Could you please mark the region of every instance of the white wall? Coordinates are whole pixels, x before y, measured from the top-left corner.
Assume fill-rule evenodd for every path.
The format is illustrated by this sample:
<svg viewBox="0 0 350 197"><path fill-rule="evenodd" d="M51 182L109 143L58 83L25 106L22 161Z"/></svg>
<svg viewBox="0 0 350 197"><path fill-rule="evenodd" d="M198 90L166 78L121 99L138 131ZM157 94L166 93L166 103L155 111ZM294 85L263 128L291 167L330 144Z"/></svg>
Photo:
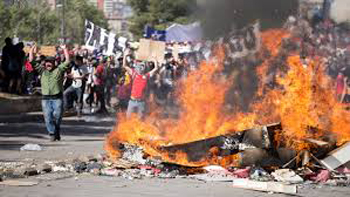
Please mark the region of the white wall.
<svg viewBox="0 0 350 197"><path fill-rule="evenodd" d="M350 22L350 0L334 0L333 5L332 3L331 11L330 15L332 19L339 23L342 22Z"/></svg>

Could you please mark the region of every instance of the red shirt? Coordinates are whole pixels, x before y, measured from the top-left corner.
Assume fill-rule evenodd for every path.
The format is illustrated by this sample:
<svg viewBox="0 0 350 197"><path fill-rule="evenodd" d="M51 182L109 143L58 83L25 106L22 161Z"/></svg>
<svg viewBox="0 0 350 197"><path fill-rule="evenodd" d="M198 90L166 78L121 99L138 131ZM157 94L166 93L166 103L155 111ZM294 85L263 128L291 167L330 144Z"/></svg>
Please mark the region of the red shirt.
<svg viewBox="0 0 350 197"><path fill-rule="evenodd" d="M338 95L342 94L345 87L344 80L344 75L342 74L338 74L336 82L337 86L336 84L337 91L336 89Z"/></svg>
<svg viewBox="0 0 350 197"><path fill-rule="evenodd" d="M94 81L95 85L103 85L103 81L104 67L101 63L98 67L97 65L96 72L96 77Z"/></svg>
<svg viewBox="0 0 350 197"><path fill-rule="evenodd" d="M132 70L132 78L133 82L132 83L131 98L133 99L137 99L141 100L145 99L145 94L147 86L148 81L150 77L150 75L149 74L143 75L138 74L135 70Z"/></svg>
<svg viewBox="0 0 350 197"><path fill-rule="evenodd" d="M29 61L25 61L25 70L29 72L30 73L34 70L31 63Z"/></svg>

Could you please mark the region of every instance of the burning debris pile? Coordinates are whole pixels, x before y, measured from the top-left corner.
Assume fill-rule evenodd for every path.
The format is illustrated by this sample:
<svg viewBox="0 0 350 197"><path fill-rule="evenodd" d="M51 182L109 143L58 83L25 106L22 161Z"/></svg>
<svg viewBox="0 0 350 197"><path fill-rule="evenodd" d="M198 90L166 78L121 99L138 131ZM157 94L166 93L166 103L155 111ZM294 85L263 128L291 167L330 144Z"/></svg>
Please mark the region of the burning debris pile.
<svg viewBox="0 0 350 197"><path fill-rule="evenodd" d="M122 115L118 115L118 124L113 132L111 132L106 141L106 149L110 157L116 161L121 158L144 165L153 172L162 171L159 165L175 166L179 169L185 169L186 174L203 171L203 167L214 165L223 167L225 176L247 178L270 181L275 180L285 182L301 182L301 180L313 180L317 182L326 182L330 177L340 180L350 180L343 176L348 170L350 157L344 154L349 147L347 143L350 139L350 113L342 104L338 103L332 90L334 85L326 74L322 58L316 56L310 57L301 57L299 48L287 47L294 40L293 35L282 29L264 31L261 36L263 47L253 59L259 59L261 65L254 68L260 80L259 88L247 113L236 109L234 113L227 109L236 108L225 102L226 95L237 75L224 73L223 68L226 60L224 47L218 45L211 60L202 63L198 70L192 71L186 79L179 82L176 94L181 111L178 119L166 119L160 116L162 109L152 109L152 113L144 121L134 117L127 119ZM238 182L241 186L248 183ZM285 170L286 168L296 171ZM337 147L341 147L332 152Z"/></svg>

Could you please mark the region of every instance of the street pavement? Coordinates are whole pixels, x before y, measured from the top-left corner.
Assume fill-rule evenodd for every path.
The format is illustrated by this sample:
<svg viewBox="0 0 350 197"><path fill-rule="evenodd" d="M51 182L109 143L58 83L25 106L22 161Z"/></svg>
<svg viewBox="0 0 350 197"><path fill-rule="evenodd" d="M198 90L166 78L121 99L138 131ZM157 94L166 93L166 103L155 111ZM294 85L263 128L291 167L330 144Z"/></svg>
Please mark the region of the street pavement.
<svg viewBox="0 0 350 197"><path fill-rule="evenodd" d="M115 124L115 116L104 117L98 116L85 116L81 118L73 117L64 117L62 125L62 141L58 142L49 142L43 121L40 113L30 113L18 116L0 117L0 162L20 161L25 162L31 161L40 162L50 160L61 160L72 159L83 156L94 155L104 152L103 148L105 136L112 130ZM200 197L207 196L211 197L244 196L260 197L271 196L269 193L238 189L232 188L231 183L206 183L186 178L167 179L151 178L147 178L140 180L128 180L121 177L117 177L95 176L87 174L79 174L57 179L51 179L47 181L41 181L38 185L26 187L6 186L0 185L0 197L96 197L113 196L128 197L141 196L150 197L165 196L163 197L183 196ZM326 197L330 196L343 197L350 196L350 188L336 187L331 187L323 185L305 185L299 192L298 196L317 197ZM32 152L24 151L20 151L20 147L28 143L38 144L43 147L43 151L36 151ZM273 194L277 197L286 195L280 194Z"/></svg>
<svg viewBox="0 0 350 197"><path fill-rule="evenodd" d="M28 114L28 118L23 115L19 116L12 116L12 121L6 120L0 123L0 161L24 161L30 159L35 159L36 161L47 160L58 160L66 158L74 158L86 155L95 155L99 153L103 153L103 146L105 137L113 128L115 124L115 120L114 116L107 117L103 116L83 116L82 118L72 117L64 117L61 128L62 137L62 141L58 142L49 142L42 116L39 112L32 114ZM36 151L32 152L26 151L19 151L22 146L29 143L38 144L43 148L43 151Z"/></svg>

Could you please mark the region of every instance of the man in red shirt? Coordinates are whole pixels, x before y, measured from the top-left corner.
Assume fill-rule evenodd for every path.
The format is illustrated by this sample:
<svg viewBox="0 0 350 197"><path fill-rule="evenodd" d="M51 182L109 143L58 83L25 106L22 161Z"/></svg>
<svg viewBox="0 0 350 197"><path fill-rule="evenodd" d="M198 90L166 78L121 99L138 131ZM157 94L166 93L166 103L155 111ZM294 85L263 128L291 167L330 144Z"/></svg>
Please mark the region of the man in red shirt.
<svg viewBox="0 0 350 197"><path fill-rule="evenodd" d="M108 112L105 105L104 85L104 77L105 71L104 64L102 61L102 63L98 65L96 69L93 77L94 83L94 91L96 94L97 98L97 102L98 102L100 106L96 113L98 113L107 114Z"/></svg>
<svg viewBox="0 0 350 197"><path fill-rule="evenodd" d="M159 67L159 65L158 61L154 61L155 65L155 66L150 72L146 73L146 67L145 63L141 62L136 64L133 68L128 67L126 59L129 54L129 50L127 49L124 54L123 62L123 66L131 77L132 82L131 91L131 95L128 106L127 113L127 117L130 117L132 113L137 113L139 117L139 118L143 118L145 113L146 105L145 98L146 100L146 91L148 87L148 83L150 78L156 73Z"/></svg>

